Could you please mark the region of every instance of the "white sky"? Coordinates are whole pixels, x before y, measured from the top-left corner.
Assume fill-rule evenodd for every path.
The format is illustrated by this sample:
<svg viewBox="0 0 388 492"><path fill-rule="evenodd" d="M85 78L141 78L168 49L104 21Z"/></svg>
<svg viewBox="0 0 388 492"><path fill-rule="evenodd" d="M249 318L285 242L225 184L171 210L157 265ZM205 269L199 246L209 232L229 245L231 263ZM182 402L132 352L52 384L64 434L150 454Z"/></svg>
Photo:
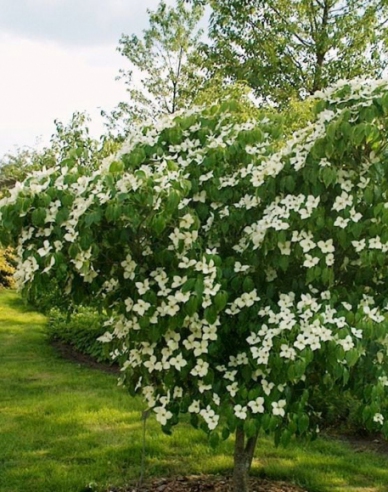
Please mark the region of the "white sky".
<svg viewBox="0 0 388 492"><path fill-rule="evenodd" d="M129 68L128 63L116 50L121 34L138 34L149 25L146 9L156 10L159 0L0 0L0 156L21 146L34 146L38 137L46 143L55 129L54 118L67 123L74 111L87 111L93 119L91 127L94 136L99 136L103 129L99 108L108 110L127 98L123 82L114 81L120 68ZM168 4L174 4L174 0L167 0Z"/></svg>

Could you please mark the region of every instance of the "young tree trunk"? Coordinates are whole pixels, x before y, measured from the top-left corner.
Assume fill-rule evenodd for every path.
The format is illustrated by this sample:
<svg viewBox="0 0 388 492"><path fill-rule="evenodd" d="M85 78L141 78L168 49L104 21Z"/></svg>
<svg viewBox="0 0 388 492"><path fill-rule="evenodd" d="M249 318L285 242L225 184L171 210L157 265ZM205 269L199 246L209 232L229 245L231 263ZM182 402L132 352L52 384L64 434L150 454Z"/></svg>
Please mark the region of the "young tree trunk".
<svg viewBox="0 0 388 492"><path fill-rule="evenodd" d="M248 481L249 475L257 440L257 435L248 439L245 444L245 434L243 428L237 428L236 433L234 456L233 486L233 492L249 492L249 486Z"/></svg>

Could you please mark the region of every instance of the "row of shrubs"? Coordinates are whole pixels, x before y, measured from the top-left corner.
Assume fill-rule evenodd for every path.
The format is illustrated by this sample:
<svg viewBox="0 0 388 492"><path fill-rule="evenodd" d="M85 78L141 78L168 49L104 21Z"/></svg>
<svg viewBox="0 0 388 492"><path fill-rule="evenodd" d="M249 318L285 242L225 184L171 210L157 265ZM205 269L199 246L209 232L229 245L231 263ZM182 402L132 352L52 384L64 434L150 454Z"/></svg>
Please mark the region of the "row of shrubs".
<svg viewBox="0 0 388 492"><path fill-rule="evenodd" d="M68 306L63 297L55 279L50 279L43 289L26 289L23 293L25 300L37 310L46 315L48 319L47 328L48 339L52 342L61 342L70 346L76 351L89 356L97 362L108 363L112 363L109 354L109 346L96 340L107 331L104 325L107 317L104 313L100 313L92 307L78 306L69 311Z"/></svg>
<svg viewBox="0 0 388 492"><path fill-rule="evenodd" d="M103 324L107 317L88 307L78 307L77 310L71 313L67 313L56 308L51 309L48 314L48 320L47 328L50 341L59 341L69 345L77 351L83 354L90 356L94 360L101 363L111 363L108 346L96 340L107 331Z"/></svg>

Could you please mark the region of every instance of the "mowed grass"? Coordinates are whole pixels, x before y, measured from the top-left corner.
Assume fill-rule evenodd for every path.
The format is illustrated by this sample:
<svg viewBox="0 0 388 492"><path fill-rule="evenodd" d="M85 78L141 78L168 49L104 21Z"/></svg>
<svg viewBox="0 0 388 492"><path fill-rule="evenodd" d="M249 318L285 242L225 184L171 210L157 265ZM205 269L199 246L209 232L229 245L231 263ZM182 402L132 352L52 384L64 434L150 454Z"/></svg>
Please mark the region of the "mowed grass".
<svg viewBox="0 0 388 492"><path fill-rule="evenodd" d="M141 413L145 406L140 400L131 398L123 388L117 386L115 376L81 366L61 359L47 342L45 334L45 318L29 309L14 292L0 291L0 492L81 492L90 483L95 482L97 490L107 490L109 485L119 486L136 481L140 473L142 445L142 428ZM263 438L259 442L251 474L289 481L303 486L310 492L388 492L388 457L367 452L356 453L349 446L325 439L309 444L294 444L286 449L275 449L270 439ZM230 473L232 466L233 443L230 439L215 450L209 448L205 435L184 424L178 426L171 437L164 435L152 416L147 422L145 477L207 473Z"/></svg>

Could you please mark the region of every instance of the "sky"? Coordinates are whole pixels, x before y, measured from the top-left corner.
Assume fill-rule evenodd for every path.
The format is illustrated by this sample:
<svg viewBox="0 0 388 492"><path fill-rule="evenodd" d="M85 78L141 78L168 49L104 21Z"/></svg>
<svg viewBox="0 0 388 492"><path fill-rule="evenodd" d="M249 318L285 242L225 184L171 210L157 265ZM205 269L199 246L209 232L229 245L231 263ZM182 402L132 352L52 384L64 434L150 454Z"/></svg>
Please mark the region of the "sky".
<svg viewBox="0 0 388 492"><path fill-rule="evenodd" d="M128 69L129 65L116 49L122 33L139 35L148 25L147 9L155 10L160 0L0 0L0 159L5 153L14 151L19 147L47 143L55 128L54 119L67 123L74 111L87 111L92 118L91 130L95 137L103 133L103 124L99 115L101 109L110 110L120 101L124 101L127 96L124 83L115 80L120 68ZM167 4L174 4L174 0L167 0Z"/></svg>

